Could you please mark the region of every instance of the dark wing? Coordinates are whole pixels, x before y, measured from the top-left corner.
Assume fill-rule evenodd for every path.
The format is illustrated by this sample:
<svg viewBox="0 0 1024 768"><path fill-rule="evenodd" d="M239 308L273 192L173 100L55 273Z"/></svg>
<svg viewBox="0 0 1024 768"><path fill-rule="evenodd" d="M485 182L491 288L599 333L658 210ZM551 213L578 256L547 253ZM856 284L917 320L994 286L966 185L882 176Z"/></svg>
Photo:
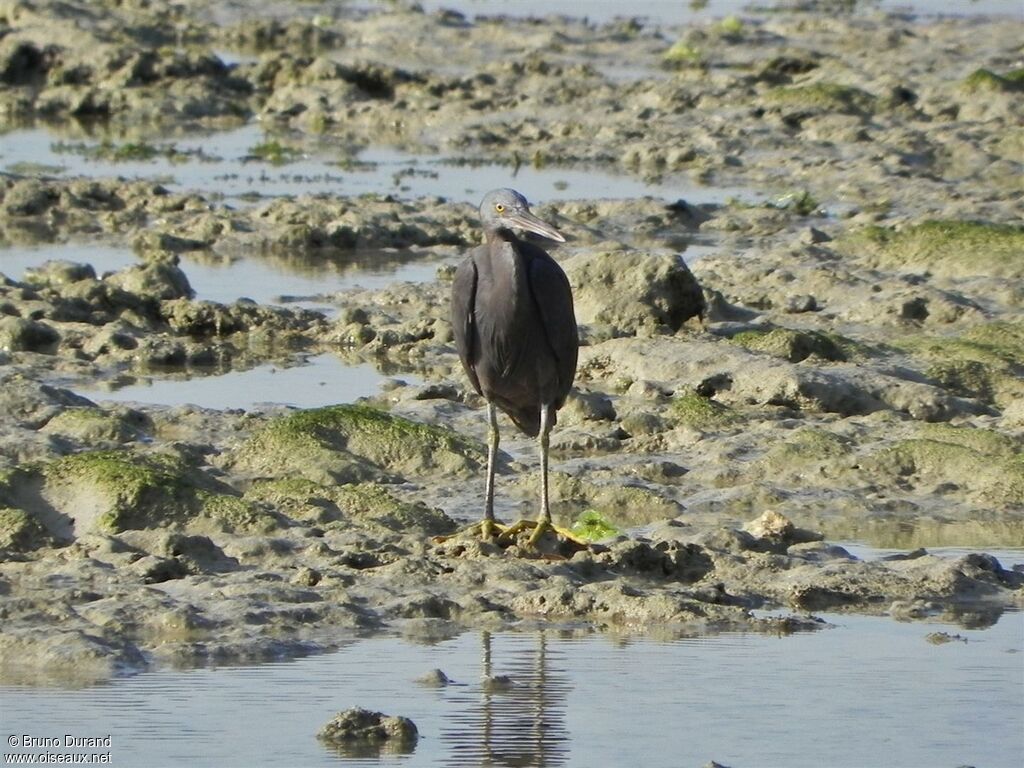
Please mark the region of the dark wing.
<svg viewBox="0 0 1024 768"><path fill-rule="evenodd" d="M451 309L451 320L456 347L467 376L477 393L483 395L475 369L475 365L479 355L478 342L478 334L476 330L474 313L477 284L477 269L472 257L468 257L457 267L452 286Z"/></svg>
<svg viewBox="0 0 1024 768"><path fill-rule="evenodd" d="M571 287L567 277L559 265L544 251L538 249L530 261L529 276L530 288L541 316L548 342L556 358L559 382L559 401L555 406L560 408L571 387L576 370L579 343Z"/></svg>

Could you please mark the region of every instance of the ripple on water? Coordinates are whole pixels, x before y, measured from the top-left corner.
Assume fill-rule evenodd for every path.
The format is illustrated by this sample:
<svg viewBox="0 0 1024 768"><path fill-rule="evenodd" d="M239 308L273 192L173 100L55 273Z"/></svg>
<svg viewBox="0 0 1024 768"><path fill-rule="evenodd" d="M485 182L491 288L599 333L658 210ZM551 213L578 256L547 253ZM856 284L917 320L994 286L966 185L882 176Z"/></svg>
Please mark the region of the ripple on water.
<svg viewBox="0 0 1024 768"><path fill-rule="evenodd" d="M344 762L352 766L649 766L655 768L709 763L768 766L960 765L1017 766L1024 747L1024 732L1019 728L1021 659L1024 614L1013 612L985 631L934 622L899 623L883 617L825 615L834 628L786 637L741 633L678 640L549 631L463 634L431 645L390 637L354 640L335 653L258 666L147 673L79 691L0 686L6 731L35 735L46 722L46 732L112 736L115 765L154 765L337 766L337 756L317 742L315 732L339 710L357 706L412 718L421 735L413 754ZM413 681L438 667L455 683L441 688L417 685ZM927 635L944 630L967 641L931 644ZM504 686L485 681L506 676Z"/></svg>

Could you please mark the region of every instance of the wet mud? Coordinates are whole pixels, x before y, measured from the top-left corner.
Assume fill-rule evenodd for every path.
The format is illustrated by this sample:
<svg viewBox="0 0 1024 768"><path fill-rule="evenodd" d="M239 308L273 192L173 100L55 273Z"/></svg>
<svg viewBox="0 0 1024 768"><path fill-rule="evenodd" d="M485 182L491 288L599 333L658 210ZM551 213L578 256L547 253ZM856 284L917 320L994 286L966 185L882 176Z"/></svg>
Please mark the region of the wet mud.
<svg viewBox="0 0 1024 768"><path fill-rule="evenodd" d="M398 4L364 12L313 3L288 6L290 17L239 18L236 5L21 1L0 5L0 122L6 131L34 125L135 150L157 137L259 121L279 132L278 154L331 143L342 158L369 144L457 156L464 161L594 168L663 182L666 199L574 199L534 207L569 238L554 252L573 282L583 343L576 386L552 436L554 514L594 541L582 547L499 545L456 533L482 513L485 417L457 362L448 315L450 280L458 255L479 240L474 199L339 194L274 198L236 207L217 200L216 190L171 191L157 181L62 177L24 167L0 174L0 241L8 244L94 242L135 249L138 263L106 274L87 264L53 261L0 280L0 675L23 680L95 680L148 667L265 660L333 648L344 633L392 631L427 639L461 631L548 622L669 635L742 628L784 633L821 626L814 612L855 611L985 626L1024 602L1024 572L979 552L956 558L928 553L937 546L1001 549L1024 546L1024 230L1020 227L1021 113L1020 24L997 20L779 12L671 29L635 22L474 18ZM312 409L214 409L102 403L74 391L131 374L211 375L323 353L425 382L392 385L371 401ZM335 311L195 299L184 259L266 258L301 266L383 249L442 263L435 281L319 294ZM506 425L498 480L501 517L534 516L537 454ZM765 202L690 203L671 194L673 177L765 193ZM857 559L835 541L902 550L884 559Z"/></svg>

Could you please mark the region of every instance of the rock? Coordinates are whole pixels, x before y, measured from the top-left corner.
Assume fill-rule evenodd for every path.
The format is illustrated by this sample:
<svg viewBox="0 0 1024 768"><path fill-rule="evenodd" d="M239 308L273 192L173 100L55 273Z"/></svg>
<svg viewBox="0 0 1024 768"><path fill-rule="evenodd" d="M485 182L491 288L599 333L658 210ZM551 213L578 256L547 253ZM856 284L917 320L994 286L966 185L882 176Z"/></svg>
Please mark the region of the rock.
<svg viewBox="0 0 1024 768"><path fill-rule="evenodd" d="M483 447L444 428L418 423L364 405L339 405L299 412L271 422L251 437L233 456L233 463L238 468L262 477L280 477L287 474L295 474L318 483L348 483L374 480L400 473L412 475L435 470L465 476L480 469L485 456Z"/></svg>
<svg viewBox="0 0 1024 768"><path fill-rule="evenodd" d="M50 324L8 316L0 316L0 351L9 352L29 351L34 352L53 353L60 340L60 334Z"/></svg>
<svg viewBox="0 0 1024 768"><path fill-rule="evenodd" d="M23 179L15 181L6 191L0 204L5 215L21 217L39 216L55 205L60 199L59 193L46 183L35 179Z"/></svg>
<svg viewBox="0 0 1024 768"><path fill-rule="evenodd" d="M299 568L291 578L291 583L309 587L316 586L322 579L322 574L318 571L309 567L304 566Z"/></svg>
<svg viewBox="0 0 1024 768"><path fill-rule="evenodd" d="M807 85L781 86L769 90L765 96L765 102L769 105L785 110L810 110L867 116L874 112L877 100L875 96L858 88L826 82L819 82Z"/></svg>
<svg viewBox="0 0 1024 768"><path fill-rule="evenodd" d="M628 572L692 583L700 580L709 574L714 567L711 559L700 545L686 544L675 541L665 540L653 544L636 540L627 540L609 546L608 551L597 556L597 561L612 567L621 572Z"/></svg>
<svg viewBox="0 0 1024 768"><path fill-rule="evenodd" d="M803 313L816 311L819 307L814 296L809 294L798 294L787 298L785 304L785 311L792 313Z"/></svg>
<svg viewBox="0 0 1024 768"><path fill-rule="evenodd" d="M569 394L565 405L558 415L559 424L578 424L588 421L614 421L616 417L616 411L609 397L599 392L583 392L574 388Z"/></svg>
<svg viewBox="0 0 1024 768"><path fill-rule="evenodd" d="M758 539L765 540L781 544L787 547L797 544L822 541L825 537L820 533L798 528L785 516L773 510L767 510L757 519L749 522L743 526L743 530Z"/></svg>
<svg viewBox="0 0 1024 768"><path fill-rule="evenodd" d="M92 406L67 408L50 419L42 429L44 433L70 437L83 442L91 447L107 447L128 442L143 437L147 431L152 430L152 423L146 415L138 411L127 409L108 411Z"/></svg>
<svg viewBox="0 0 1024 768"><path fill-rule="evenodd" d="M846 361L847 357L841 346L841 341L825 333L814 331L798 331L781 328L775 328L767 331L743 331L731 337L732 341L753 350L765 352L782 357L792 362L799 362L813 355L832 361Z"/></svg>
<svg viewBox="0 0 1024 768"><path fill-rule="evenodd" d="M57 540L67 542L84 533L97 532L116 533L133 530L206 524L221 530L242 531L268 530L276 526L273 517L231 493L228 487L174 457L163 455L139 455L127 449L82 451L47 463L28 472L19 491L27 509L40 509L42 522Z"/></svg>
<svg viewBox="0 0 1024 768"><path fill-rule="evenodd" d="M444 687L453 683L441 669L434 669L429 672L417 678L415 682L421 685L432 687Z"/></svg>
<svg viewBox="0 0 1024 768"><path fill-rule="evenodd" d="M4 551L13 552L27 552L49 544L53 541L44 527L32 516L23 510L0 506L0 560L2 560Z"/></svg>
<svg viewBox="0 0 1024 768"><path fill-rule="evenodd" d="M807 245L814 245L822 243L829 242L833 239L830 235L814 227L808 227L800 234L800 243Z"/></svg>
<svg viewBox="0 0 1024 768"><path fill-rule="evenodd" d="M94 281L97 277L94 269L91 265L63 260L50 260L38 267L27 269L24 275L25 282L32 284L40 284L55 287L59 287L87 280Z"/></svg>
<svg viewBox="0 0 1024 768"><path fill-rule="evenodd" d="M317 735L319 739L348 757L367 756L383 753L390 754L406 754L414 751L418 737L418 730L410 719L399 716L391 716L359 708L352 708L339 713L321 728Z"/></svg>
<svg viewBox="0 0 1024 768"><path fill-rule="evenodd" d="M126 292L137 296L144 300L157 301L191 297L193 292L187 278L182 270L172 261L161 260L129 267L104 278L105 282Z"/></svg>
<svg viewBox="0 0 1024 768"><path fill-rule="evenodd" d="M703 318L705 307L703 292L695 277L679 256L672 254L656 254L633 251L613 251L577 255L566 261L563 265L573 285L576 315L578 323L606 327L613 336L658 332L676 332L689 318Z"/></svg>
<svg viewBox="0 0 1024 768"><path fill-rule="evenodd" d="M860 259L869 265L908 271L927 270L938 275L963 277L977 275L1015 279L1024 278L1024 227L1018 225L956 220L929 220L898 229L876 226L866 227L839 238L835 244L837 250Z"/></svg>

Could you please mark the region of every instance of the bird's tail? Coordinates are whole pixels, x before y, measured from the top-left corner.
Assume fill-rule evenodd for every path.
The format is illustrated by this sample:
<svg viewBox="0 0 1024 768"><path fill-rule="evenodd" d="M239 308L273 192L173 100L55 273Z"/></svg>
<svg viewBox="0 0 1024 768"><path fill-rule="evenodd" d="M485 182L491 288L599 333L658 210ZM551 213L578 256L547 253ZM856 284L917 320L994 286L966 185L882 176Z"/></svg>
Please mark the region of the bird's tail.
<svg viewBox="0 0 1024 768"><path fill-rule="evenodd" d="M505 411L509 416L513 422L522 432L531 437L538 437L540 430L540 410L536 408L530 408L528 409L509 409ZM551 408L550 421L550 426L554 427L557 421L556 411Z"/></svg>

